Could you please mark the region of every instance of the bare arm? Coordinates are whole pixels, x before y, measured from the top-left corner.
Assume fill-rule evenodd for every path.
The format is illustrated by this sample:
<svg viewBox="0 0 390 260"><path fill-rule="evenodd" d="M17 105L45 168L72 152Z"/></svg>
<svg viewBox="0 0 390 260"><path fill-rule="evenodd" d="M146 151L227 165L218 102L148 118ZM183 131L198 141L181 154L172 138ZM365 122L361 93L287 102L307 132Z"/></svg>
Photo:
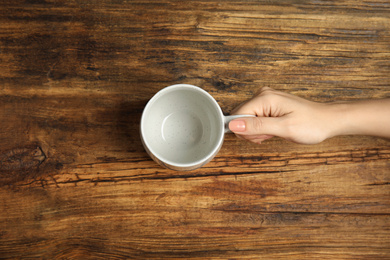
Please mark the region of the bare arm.
<svg viewBox="0 0 390 260"><path fill-rule="evenodd" d="M337 123L332 132L329 133L330 137L338 135L369 135L390 138L390 99L379 99L375 100L369 100L352 102L334 103L328 104L328 116L337 115L333 118Z"/></svg>

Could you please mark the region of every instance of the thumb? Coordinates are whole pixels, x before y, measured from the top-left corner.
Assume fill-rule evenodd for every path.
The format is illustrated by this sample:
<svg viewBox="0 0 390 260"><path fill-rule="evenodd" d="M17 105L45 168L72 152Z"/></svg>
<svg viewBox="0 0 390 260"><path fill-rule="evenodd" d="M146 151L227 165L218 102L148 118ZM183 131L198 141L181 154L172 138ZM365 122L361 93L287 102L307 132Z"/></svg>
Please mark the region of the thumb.
<svg viewBox="0 0 390 260"><path fill-rule="evenodd" d="M284 132L281 119L277 117L249 117L247 118L243 118L232 120L229 124L229 129L236 134L241 135L264 135L279 136L283 137Z"/></svg>

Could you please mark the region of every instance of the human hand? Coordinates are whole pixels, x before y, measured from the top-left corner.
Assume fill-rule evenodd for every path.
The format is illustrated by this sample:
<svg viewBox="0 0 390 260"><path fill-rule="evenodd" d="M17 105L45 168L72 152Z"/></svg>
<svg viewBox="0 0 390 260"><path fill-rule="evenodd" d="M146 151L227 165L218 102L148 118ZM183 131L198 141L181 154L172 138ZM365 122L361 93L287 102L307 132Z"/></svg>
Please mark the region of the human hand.
<svg viewBox="0 0 390 260"><path fill-rule="evenodd" d="M247 102L235 109L232 114L252 114L257 116L253 118L242 118L234 120L229 123L230 130L240 137L255 143L259 143L274 136L278 136L297 143L306 144L316 144L332 136L334 126L337 122L333 120L331 115L328 110L326 104L314 102L286 93L274 90L265 86L260 90L259 94Z"/></svg>
<svg viewBox="0 0 390 260"><path fill-rule="evenodd" d="M260 90L259 94L247 102L235 109L232 114L247 114L256 115L256 117L250 118L243 118L234 120L229 123L229 129L238 136L258 144L259 143L274 136L278 136L297 143L306 144L316 144L330 137L341 135L367 135L390 138L390 98L342 102L319 103L311 101L286 93L274 90L265 86Z"/></svg>

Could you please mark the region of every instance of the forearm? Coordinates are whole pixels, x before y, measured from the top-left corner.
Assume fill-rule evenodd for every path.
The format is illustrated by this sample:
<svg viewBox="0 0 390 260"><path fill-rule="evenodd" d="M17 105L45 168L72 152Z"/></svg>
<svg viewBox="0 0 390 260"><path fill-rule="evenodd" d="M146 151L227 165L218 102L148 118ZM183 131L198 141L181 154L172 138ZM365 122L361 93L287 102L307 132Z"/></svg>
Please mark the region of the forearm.
<svg viewBox="0 0 390 260"><path fill-rule="evenodd" d="M386 99L382 99L350 102L340 102L330 103L326 105L327 109L327 116L329 123L329 137L340 135L369 135L390 138L390 98Z"/></svg>

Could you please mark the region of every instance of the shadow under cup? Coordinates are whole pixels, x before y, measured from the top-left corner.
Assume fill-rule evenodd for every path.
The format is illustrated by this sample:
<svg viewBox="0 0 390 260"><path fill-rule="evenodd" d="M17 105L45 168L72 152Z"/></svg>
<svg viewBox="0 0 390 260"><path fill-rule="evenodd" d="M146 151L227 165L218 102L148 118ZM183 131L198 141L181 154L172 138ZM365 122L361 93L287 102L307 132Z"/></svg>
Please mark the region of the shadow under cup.
<svg viewBox="0 0 390 260"><path fill-rule="evenodd" d="M222 112L218 104L212 96L202 89L191 85L180 84L165 88L156 94L148 103L144 110L141 121L141 134L145 148L151 157L160 164L168 168L178 170L192 170L200 167L212 159L218 152L222 144L224 136L224 120Z"/></svg>

